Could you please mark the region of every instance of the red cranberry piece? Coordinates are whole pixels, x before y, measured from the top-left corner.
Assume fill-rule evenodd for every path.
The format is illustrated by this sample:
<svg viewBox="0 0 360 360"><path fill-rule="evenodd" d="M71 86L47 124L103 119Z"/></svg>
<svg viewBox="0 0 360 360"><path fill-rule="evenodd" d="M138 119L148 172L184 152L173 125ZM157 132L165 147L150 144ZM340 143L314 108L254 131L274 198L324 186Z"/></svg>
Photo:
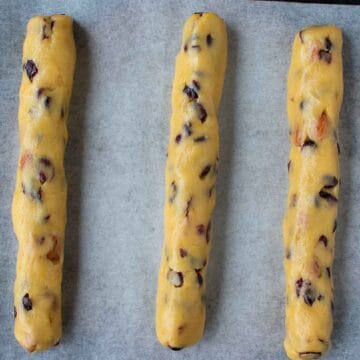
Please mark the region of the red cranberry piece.
<svg viewBox="0 0 360 360"><path fill-rule="evenodd" d="M25 70L30 81L32 82L32 81L34 77L38 72L38 69L34 61L33 60L29 60L24 64L23 69Z"/></svg>
<svg viewBox="0 0 360 360"><path fill-rule="evenodd" d="M194 100L198 98L198 95L196 91L192 88L186 85L185 86L183 90L183 92L187 95L190 100Z"/></svg>
<svg viewBox="0 0 360 360"><path fill-rule="evenodd" d="M32 310L32 302L30 297L28 293L26 293L23 297L22 301L23 307L24 307L26 311L28 311Z"/></svg>
<svg viewBox="0 0 360 360"><path fill-rule="evenodd" d="M204 167L202 171L199 175L199 178L202 180L207 176L211 169L211 165L208 165Z"/></svg>

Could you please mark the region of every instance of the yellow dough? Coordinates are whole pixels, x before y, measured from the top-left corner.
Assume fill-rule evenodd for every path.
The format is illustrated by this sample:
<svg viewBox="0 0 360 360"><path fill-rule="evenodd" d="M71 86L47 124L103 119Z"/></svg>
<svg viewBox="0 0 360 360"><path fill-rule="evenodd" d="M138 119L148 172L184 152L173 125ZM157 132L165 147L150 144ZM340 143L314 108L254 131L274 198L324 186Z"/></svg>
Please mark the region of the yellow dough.
<svg viewBox="0 0 360 360"><path fill-rule="evenodd" d="M218 163L219 142L217 113L221 96L227 59L227 37L226 26L223 20L213 13L195 13L187 21L184 27L181 49L177 56L175 75L173 83L171 128L166 169L166 192L164 216L164 241L158 286L156 316L156 328L158 339L163 345L175 350L194 344L202 338L205 319L205 281L210 245L211 218L215 202L215 185Z"/></svg>
<svg viewBox="0 0 360 360"><path fill-rule="evenodd" d="M20 152L12 211L14 230L18 240L17 272L14 288L14 298L15 336L19 343L30 352L44 350L58 343L61 337L61 289L67 189L63 163L65 146L67 141L67 116L72 87L75 62L75 47L72 30L72 18L62 15L55 15L47 17L34 17L29 21L23 49L23 73L19 97L19 130Z"/></svg>
<svg viewBox="0 0 360 360"><path fill-rule="evenodd" d="M291 147L288 166L289 174L289 187L287 208L283 223L283 232L285 252L284 264L286 279L286 335L284 346L289 359L317 359L329 349L332 329L333 296L332 269L334 254L338 195L339 189L339 158L338 129L339 115L343 94L342 61L342 37L341 30L333 26L321 26L308 28L299 32L295 38L288 78L288 111Z"/></svg>

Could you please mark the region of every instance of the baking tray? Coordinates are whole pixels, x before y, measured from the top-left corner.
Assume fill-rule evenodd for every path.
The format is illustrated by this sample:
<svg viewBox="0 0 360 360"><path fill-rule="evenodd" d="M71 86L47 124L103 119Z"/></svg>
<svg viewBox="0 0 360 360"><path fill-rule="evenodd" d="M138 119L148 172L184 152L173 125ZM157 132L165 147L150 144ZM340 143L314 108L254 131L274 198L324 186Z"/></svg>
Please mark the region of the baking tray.
<svg viewBox="0 0 360 360"><path fill-rule="evenodd" d="M28 359L27 355L13 337L13 302L12 295L17 245L11 224L11 202L18 156L17 129L18 92L20 83L22 48L27 20L37 14L66 13L75 19L75 33L78 56L69 123L70 137L65 160L69 189L63 289L64 336L60 346L46 353L35 355L36 359L217 359L265 360L285 359L282 344L284 333L284 286L281 224L287 190L287 162L289 149L286 108L286 80L293 38L299 29L314 24L337 24L344 31L344 69L345 91L341 119L341 197L334 272L335 294L335 315L332 352L327 359L357 359L359 354L360 292L360 216L360 147L360 50L359 31L360 7L240 1L93 1L42 1L0 0L0 205L0 359ZM215 11L226 20L229 34L229 59L220 114L221 159L217 189L218 197L214 220L213 248L210 260L207 295L207 319L205 337L198 345L175 353L161 347L156 339L154 325L155 296L163 235L164 172L169 128L171 87L176 54L179 49L183 25L188 16L195 11Z"/></svg>

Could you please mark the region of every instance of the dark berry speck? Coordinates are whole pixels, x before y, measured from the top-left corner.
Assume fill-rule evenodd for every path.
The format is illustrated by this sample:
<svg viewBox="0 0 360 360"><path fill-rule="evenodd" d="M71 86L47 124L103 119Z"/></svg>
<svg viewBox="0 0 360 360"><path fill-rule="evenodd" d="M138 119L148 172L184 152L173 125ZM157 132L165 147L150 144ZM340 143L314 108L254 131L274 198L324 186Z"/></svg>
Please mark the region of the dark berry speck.
<svg viewBox="0 0 360 360"><path fill-rule="evenodd" d="M206 137L204 136L200 136L196 138L194 138L194 142L205 142L206 141Z"/></svg>
<svg viewBox="0 0 360 360"><path fill-rule="evenodd" d="M51 103L52 98L48 96L45 98L45 102L44 103L47 108L49 108Z"/></svg>
<svg viewBox="0 0 360 360"><path fill-rule="evenodd" d="M196 91L192 88L186 85L185 85L183 89L183 92L187 95L190 100L193 100L198 98L198 95Z"/></svg>
<svg viewBox="0 0 360 360"><path fill-rule="evenodd" d="M211 169L211 165L206 165L208 166L205 166L199 175L199 178L202 180L207 176Z"/></svg>
<svg viewBox="0 0 360 360"><path fill-rule="evenodd" d="M186 257L188 253L186 252L188 251L182 248L179 249L180 257Z"/></svg>
<svg viewBox="0 0 360 360"><path fill-rule="evenodd" d="M39 172L39 180L41 184L43 184L47 181L47 177L46 176L43 172Z"/></svg>
<svg viewBox="0 0 360 360"><path fill-rule="evenodd" d="M22 303L24 308L28 311L32 310L32 302L28 293L27 293L23 296Z"/></svg>
<svg viewBox="0 0 360 360"><path fill-rule="evenodd" d="M213 38L212 38L211 34L208 34L206 38L207 45L210 46L211 46L212 42L213 42Z"/></svg>
<svg viewBox="0 0 360 360"><path fill-rule="evenodd" d="M197 90L200 90L200 85L198 81L197 80L193 80L192 82L194 86Z"/></svg>
<svg viewBox="0 0 360 360"><path fill-rule="evenodd" d="M328 240L326 236L325 235L321 235L319 239L320 240L318 241L323 243L326 248L328 244Z"/></svg>
<svg viewBox="0 0 360 360"><path fill-rule="evenodd" d="M297 297L301 296L300 295L301 289L303 285L303 279L301 278L297 280L295 284L296 294Z"/></svg>
<svg viewBox="0 0 360 360"><path fill-rule="evenodd" d="M203 123L205 122L207 117L207 113L205 109L202 104L198 103L195 104L197 114L201 122Z"/></svg>
<svg viewBox="0 0 360 360"><path fill-rule="evenodd" d="M24 65L23 67L26 72L29 79L32 83L32 81L34 77L38 72L38 69L36 65L33 60L28 60Z"/></svg>
<svg viewBox="0 0 360 360"><path fill-rule="evenodd" d="M198 235L204 235L205 233L205 226L202 224L196 226L196 230Z"/></svg>

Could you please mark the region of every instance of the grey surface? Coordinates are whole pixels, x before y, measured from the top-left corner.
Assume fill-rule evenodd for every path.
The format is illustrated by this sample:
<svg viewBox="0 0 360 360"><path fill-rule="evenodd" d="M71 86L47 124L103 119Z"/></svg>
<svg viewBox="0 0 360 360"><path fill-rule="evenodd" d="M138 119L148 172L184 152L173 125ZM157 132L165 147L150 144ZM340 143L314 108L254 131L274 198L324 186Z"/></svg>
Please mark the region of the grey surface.
<svg viewBox="0 0 360 360"><path fill-rule="evenodd" d="M281 224L287 187L286 165L288 156L287 121L285 109L286 79L293 37L300 28L314 24L333 23L342 27L344 34L345 95L341 121L342 187L334 273L336 310L332 352L328 359L357 359L359 354L360 294L360 247L358 239L360 232L360 162L359 158L360 112L360 7L312 5L227 1L145 1L43 1L0 0L0 331L0 359L27 359L28 355L17 344L12 334L13 324L12 286L15 274L16 241L12 231L10 210L18 154L17 139L18 90L20 81L22 44L27 20L32 15L65 12L76 19L75 32L78 54L74 91L69 122L70 135L66 163L69 186L67 234L63 289L64 338L60 346L34 359L230 359L250 360L285 359L282 348L283 332L283 282ZM171 85L176 54L179 48L183 24L192 11L216 11L227 21L229 32L229 61L220 116L221 144L221 161L218 184L218 199L214 222L214 237L208 281L208 312L205 336L201 344L177 353L162 348L156 340L154 326L155 297L162 236L165 155L169 127Z"/></svg>

